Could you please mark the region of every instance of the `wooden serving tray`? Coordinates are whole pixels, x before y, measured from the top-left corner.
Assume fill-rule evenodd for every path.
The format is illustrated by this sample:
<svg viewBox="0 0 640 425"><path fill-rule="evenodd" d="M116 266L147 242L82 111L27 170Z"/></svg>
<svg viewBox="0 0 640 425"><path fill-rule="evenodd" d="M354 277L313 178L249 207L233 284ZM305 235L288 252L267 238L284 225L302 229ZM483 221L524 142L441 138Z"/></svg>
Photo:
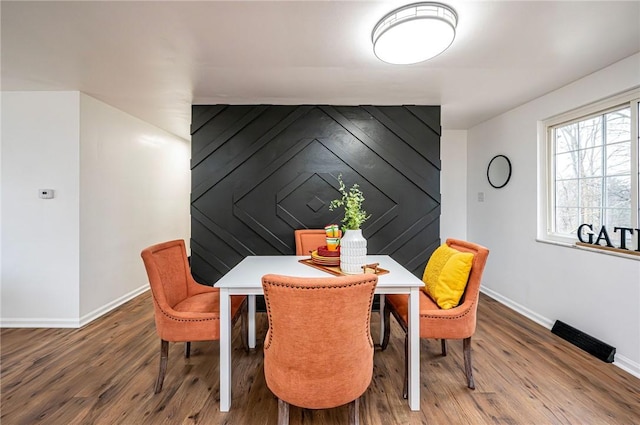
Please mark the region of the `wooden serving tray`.
<svg viewBox="0 0 640 425"><path fill-rule="evenodd" d="M309 266L326 272L336 276L343 276L350 275L341 271L340 266L327 266L314 263L310 257L309 259L303 259L298 261L301 263ZM373 266L371 267L367 267L365 273L370 273L378 275L383 275L389 273L388 270L377 267L377 263L366 266Z"/></svg>

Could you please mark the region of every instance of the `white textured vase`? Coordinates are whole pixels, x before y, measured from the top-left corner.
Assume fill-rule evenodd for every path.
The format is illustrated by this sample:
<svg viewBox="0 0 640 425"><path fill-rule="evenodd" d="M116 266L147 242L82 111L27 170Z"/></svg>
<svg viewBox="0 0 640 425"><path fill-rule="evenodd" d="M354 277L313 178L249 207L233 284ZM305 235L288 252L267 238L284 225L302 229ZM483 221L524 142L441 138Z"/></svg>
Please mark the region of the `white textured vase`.
<svg viewBox="0 0 640 425"><path fill-rule="evenodd" d="M356 230L346 230L344 235L341 239L340 244L340 267L342 271L347 274L356 274L363 273L362 266L366 264L367 246L367 240L362 236L362 232L361 228Z"/></svg>

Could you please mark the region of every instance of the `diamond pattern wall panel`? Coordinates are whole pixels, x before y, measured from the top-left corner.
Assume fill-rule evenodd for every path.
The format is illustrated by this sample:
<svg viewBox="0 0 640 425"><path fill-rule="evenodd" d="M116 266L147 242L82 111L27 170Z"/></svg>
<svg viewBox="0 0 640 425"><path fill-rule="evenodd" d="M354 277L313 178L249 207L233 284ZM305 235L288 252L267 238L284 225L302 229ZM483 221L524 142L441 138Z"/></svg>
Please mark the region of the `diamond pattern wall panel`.
<svg viewBox="0 0 640 425"><path fill-rule="evenodd" d="M318 228L340 220L341 212L329 210L329 203L339 196L337 177L340 173L347 186L358 182L366 198L364 208L372 215L363 228L370 254L388 254L420 277L428 257L439 244L440 187L440 106L344 106L194 105L192 110L192 127L191 262L193 275L202 283L213 284L247 255L279 255L295 253L293 230L301 228Z"/></svg>

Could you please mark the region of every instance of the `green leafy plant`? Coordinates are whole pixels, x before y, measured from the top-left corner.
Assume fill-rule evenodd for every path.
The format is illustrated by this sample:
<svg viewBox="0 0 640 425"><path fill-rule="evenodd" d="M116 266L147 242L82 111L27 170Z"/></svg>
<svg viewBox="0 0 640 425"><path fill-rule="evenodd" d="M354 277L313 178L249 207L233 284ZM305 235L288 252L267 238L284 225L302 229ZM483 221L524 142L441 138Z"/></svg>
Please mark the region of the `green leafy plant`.
<svg viewBox="0 0 640 425"><path fill-rule="evenodd" d="M355 230L360 229L362 224L370 217L362 208L362 204L365 199L361 190L360 189L358 184L353 184L348 192L340 174L338 180L340 186L339 190L343 197L331 201L329 208L332 211L343 206L345 214L341 222L343 225L343 230Z"/></svg>

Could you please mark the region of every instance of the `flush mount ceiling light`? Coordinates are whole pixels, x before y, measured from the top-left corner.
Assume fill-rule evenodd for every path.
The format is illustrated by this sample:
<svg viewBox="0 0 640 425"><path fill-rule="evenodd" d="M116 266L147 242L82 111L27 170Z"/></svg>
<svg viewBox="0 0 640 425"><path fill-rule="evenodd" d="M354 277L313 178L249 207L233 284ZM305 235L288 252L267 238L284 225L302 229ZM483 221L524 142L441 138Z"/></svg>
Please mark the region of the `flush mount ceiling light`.
<svg viewBox="0 0 640 425"><path fill-rule="evenodd" d="M382 61L392 64L411 64L421 62L434 57L446 50L454 40L458 17L455 11L445 4L429 2L422 2L407 5L394 10L381 19L374 28L372 34L375 55Z"/></svg>

